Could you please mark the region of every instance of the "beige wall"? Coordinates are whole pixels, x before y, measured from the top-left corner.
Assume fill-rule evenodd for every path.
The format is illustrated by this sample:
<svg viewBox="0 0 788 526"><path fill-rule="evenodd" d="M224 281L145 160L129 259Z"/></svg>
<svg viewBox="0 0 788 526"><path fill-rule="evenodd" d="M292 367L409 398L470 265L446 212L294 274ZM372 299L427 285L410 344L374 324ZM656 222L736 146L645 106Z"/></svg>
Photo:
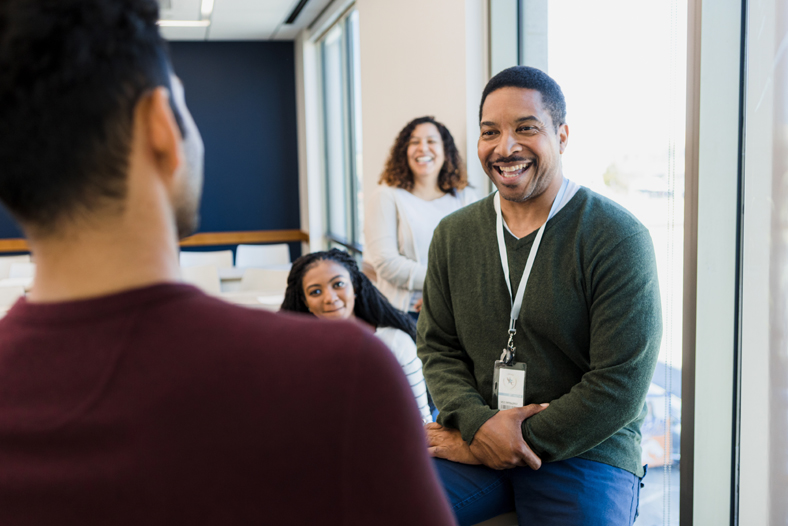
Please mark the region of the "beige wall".
<svg viewBox="0 0 788 526"><path fill-rule="evenodd" d="M486 179L479 165L475 146L478 135L477 108L482 89L487 79L486 24L486 0L357 0L356 4L359 14L362 108L363 176L365 195L376 185L391 146L399 131L410 119L431 114L448 127L469 167L469 179L480 193L486 191Z"/></svg>

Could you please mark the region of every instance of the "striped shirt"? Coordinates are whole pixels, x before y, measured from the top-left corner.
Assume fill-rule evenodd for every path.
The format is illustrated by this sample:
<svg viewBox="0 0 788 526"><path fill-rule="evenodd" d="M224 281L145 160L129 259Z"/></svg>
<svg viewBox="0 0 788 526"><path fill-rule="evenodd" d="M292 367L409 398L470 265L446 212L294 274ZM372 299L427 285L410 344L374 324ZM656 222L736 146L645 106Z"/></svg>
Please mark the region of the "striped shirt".
<svg viewBox="0 0 788 526"><path fill-rule="evenodd" d="M422 363L416 353L416 345L408 334L396 328L387 327L377 329L375 335L386 344L395 356L403 371L413 392L419 410L423 418L431 417L428 403L427 390L422 370Z"/></svg>

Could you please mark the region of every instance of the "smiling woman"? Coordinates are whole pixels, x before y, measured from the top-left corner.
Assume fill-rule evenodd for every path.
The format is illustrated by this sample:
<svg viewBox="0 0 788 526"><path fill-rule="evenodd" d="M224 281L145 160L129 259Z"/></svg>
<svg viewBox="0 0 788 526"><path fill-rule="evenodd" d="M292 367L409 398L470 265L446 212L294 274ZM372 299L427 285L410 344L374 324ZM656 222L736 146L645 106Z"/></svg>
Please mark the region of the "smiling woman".
<svg viewBox="0 0 788 526"><path fill-rule="evenodd" d="M370 198L367 206L365 231L366 245L364 259L375 269L378 287L393 305L417 318L421 305L421 293L426 273L428 251L434 229L443 217L476 200L476 196L468 187L466 171L452 136L446 127L432 117L420 117L409 122L398 134L380 179L380 185Z"/></svg>
<svg viewBox="0 0 788 526"><path fill-rule="evenodd" d="M294 262L289 275L287 287L281 311L309 313L319 318L331 320L351 320L365 325L374 330L377 337L384 342L394 355L407 378L412 390L423 421L431 421L426 385L423 377L421 360L416 355L415 336L416 332L414 324L408 316L394 308L359 269L354 259L344 251L333 249L323 252L316 252L300 257Z"/></svg>

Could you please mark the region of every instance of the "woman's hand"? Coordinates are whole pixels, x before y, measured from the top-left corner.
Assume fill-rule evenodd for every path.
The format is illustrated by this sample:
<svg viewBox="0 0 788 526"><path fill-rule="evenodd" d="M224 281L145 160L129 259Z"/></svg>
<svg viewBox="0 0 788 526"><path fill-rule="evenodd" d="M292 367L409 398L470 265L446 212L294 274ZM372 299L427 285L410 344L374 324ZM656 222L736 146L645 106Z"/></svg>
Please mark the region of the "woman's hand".
<svg viewBox="0 0 788 526"><path fill-rule="evenodd" d="M431 457L440 458L460 463L477 465L482 463L472 454L469 446L462 438L459 430L444 427L437 423L434 422L424 425L428 446L428 451Z"/></svg>
<svg viewBox="0 0 788 526"><path fill-rule="evenodd" d="M413 307L414 311L418 313L422 310L423 304L423 298L420 298L415 302Z"/></svg>

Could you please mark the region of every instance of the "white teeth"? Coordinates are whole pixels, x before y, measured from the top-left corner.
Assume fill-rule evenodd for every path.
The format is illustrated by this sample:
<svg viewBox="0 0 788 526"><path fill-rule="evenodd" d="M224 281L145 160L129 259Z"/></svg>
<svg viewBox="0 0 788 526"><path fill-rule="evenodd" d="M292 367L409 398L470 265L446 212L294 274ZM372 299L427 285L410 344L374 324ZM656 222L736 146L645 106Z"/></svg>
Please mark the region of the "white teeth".
<svg viewBox="0 0 788 526"><path fill-rule="evenodd" d="M529 166L530 166L531 163L523 163L525 164L521 164L507 167L501 166L497 167L502 171L500 172L508 173L515 172L523 169Z"/></svg>
<svg viewBox="0 0 788 526"><path fill-rule="evenodd" d="M427 156L423 156L421 157L417 157L416 160L418 162L427 162L432 160L434 158Z"/></svg>

